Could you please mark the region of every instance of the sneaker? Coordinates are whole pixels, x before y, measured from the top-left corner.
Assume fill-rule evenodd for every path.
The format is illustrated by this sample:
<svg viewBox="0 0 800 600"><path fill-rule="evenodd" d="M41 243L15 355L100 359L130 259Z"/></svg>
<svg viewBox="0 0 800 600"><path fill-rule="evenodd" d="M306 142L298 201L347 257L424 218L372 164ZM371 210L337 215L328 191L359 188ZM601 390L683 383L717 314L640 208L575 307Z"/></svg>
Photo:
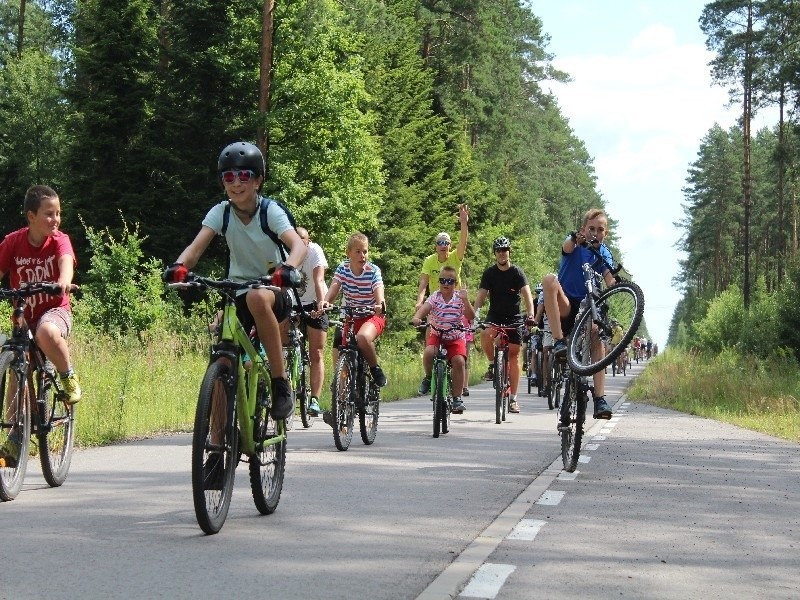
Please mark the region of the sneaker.
<svg viewBox="0 0 800 600"><path fill-rule="evenodd" d="M82 398L82 393L77 374L73 373L68 376L61 376L60 379L65 393L64 401L68 404L75 404Z"/></svg>
<svg viewBox="0 0 800 600"><path fill-rule="evenodd" d="M567 339L563 338L555 342L553 346L553 355L558 358L562 358L566 356L567 348Z"/></svg>
<svg viewBox="0 0 800 600"><path fill-rule="evenodd" d="M334 428L335 423L334 422L334 418L332 412L327 410L322 413L323 422L330 426L332 428Z"/></svg>
<svg viewBox="0 0 800 600"><path fill-rule="evenodd" d="M451 413L456 414L462 414L466 408L466 407L461 398L462 397L455 397L452 402Z"/></svg>
<svg viewBox="0 0 800 600"><path fill-rule="evenodd" d="M307 411L310 416L318 416L322 412L318 400L315 396L311 396L309 404L307 408Z"/></svg>
<svg viewBox="0 0 800 600"><path fill-rule="evenodd" d="M516 400L512 400L509 405L509 407L508 411L511 413L518 413L520 412L520 408L518 403Z"/></svg>
<svg viewBox="0 0 800 600"><path fill-rule="evenodd" d="M494 365L489 365L488 369L485 375L484 376L484 380L487 381L494 381Z"/></svg>
<svg viewBox="0 0 800 600"><path fill-rule="evenodd" d="M20 448L19 443L9 437L0 448L0 467L12 468L16 468L18 463Z"/></svg>
<svg viewBox="0 0 800 600"><path fill-rule="evenodd" d="M594 419L610 419L612 416L612 410L603 396L594 399Z"/></svg>
<svg viewBox="0 0 800 600"><path fill-rule="evenodd" d="M418 395L425 395L429 393L431 385L431 377L424 377L422 380L418 389Z"/></svg>
<svg viewBox="0 0 800 600"><path fill-rule="evenodd" d="M387 385L387 379L380 366L376 364L376 366L369 368L373 379L378 386L379 387L383 387Z"/></svg>
<svg viewBox="0 0 800 600"><path fill-rule="evenodd" d="M210 452L204 464L203 471L203 488L207 490L222 490L224 481L224 460L221 452Z"/></svg>
<svg viewBox="0 0 800 600"><path fill-rule="evenodd" d="M272 379L272 405L270 411L270 416L276 420L284 420L289 418L294 412L294 404L289 380L282 378L276 377Z"/></svg>
<svg viewBox="0 0 800 600"><path fill-rule="evenodd" d="M470 390L468 389L470 388L464 387L462 391L462 396L467 396L467 398L470 394Z"/></svg>

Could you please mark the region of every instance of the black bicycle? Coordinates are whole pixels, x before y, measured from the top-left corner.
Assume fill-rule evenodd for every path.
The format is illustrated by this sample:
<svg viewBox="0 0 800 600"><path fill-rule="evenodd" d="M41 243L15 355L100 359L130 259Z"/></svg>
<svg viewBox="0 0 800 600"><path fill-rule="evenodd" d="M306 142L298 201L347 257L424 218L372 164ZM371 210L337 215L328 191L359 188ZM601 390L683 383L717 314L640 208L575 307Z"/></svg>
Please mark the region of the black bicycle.
<svg viewBox="0 0 800 600"><path fill-rule="evenodd" d="M0 459L0 499L7 501L14 499L21 490L27 465L31 435L36 437L43 476L51 487L61 486L67 478L72 456L75 433L75 406L66 402L66 394L52 365L35 342L24 317L24 299L39 294L60 295L63 290L55 283L35 283L19 289L0 289L0 298L10 299L13 305L11 337L4 342L0 354L0 374L2 385L0 392L0 445L7 447L17 445L17 459Z"/></svg>
<svg viewBox="0 0 800 600"><path fill-rule="evenodd" d="M548 400L548 408L552 410L560 407L565 378L564 365L563 361L557 359L554 354L551 347L547 349L548 355L548 381L546 387L546 393Z"/></svg>
<svg viewBox="0 0 800 600"><path fill-rule="evenodd" d="M289 318L288 343L285 349L286 359L286 370L291 380L296 402L299 407L301 420L305 429L313 426L316 415L311 413L310 409L311 397L309 387L309 373L310 365L306 339L306 332L305 319L307 315L302 308L294 307ZM287 422L287 428L291 429L293 422L293 414Z"/></svg>
<svg viewBox="0 0 800 600"><path fill-rule="evenodd" d="M609 265L599 251L590 245L584 244L597 258L594 264L586 263L582 266L587 293L581 304L568 341L565 370L565 386L558 427L561 440L563 465L566 471L573 472L578 465L590 388L587 377L607 367L622 353L635 334L643 316L644 298L641 288L634 282L623 280L619 273L624 269L621 264ZM603 265L610 269L616 284L604 290L594 266L598 264ZM613 319L624 326L626 332L616 345L611 345ZM607 343L609 347L608 353L603 350Z"/></svg>
<svg viewBox="0 0 800 600"><path fill-rule="evenodd" d="M377 434L380 406L380 388L371 376L369 366L358 347L354 325L356 319L372 316L374 312L371 308L342 306L330 306L325 312L340 312L342 320L331 320L330 324L347 330L347 334L338 348L339 354L334 371L331 412L333 420L333 434L334 442L338 450L345 451L349 448L353 434L356 413L358 413L361 437L364 444L369 445L373 443Z"/></svg>

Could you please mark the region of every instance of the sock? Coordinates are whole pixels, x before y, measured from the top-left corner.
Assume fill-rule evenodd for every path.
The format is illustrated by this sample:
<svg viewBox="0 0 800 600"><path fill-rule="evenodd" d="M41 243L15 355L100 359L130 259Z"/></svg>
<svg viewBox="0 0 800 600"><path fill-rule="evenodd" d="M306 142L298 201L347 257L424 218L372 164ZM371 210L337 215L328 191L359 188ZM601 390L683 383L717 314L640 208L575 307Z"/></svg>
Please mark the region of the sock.
<svg viewBox="0 0 800 600"><path fill-rule="evenodd" d="M74 373L74 369L70 366L66 372L60 373L61 378L67 378L73 375Z"/></svg>

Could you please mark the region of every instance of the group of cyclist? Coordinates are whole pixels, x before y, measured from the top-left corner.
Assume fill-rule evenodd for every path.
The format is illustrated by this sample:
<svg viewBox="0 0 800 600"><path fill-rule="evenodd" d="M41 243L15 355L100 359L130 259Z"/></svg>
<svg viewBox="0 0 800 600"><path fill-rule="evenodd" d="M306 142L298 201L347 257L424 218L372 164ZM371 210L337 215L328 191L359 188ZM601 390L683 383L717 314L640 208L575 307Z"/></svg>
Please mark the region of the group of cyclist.
<svg viewBox="0 0 800 600"><path fill-rule="evenodd" d="M323 249L311 241L308 230L297 226L285 206L260 195L265 176L264 156L256 145L242 141L229 144L218 157L217 171L226 199L209 209L195 238L163 273L165 283L183 282L216 236L224 235L229 251L229 278L243 282L271 274L272 285L245 290L236 298L237 316L246 330L254 329L263 345L272 375L272 418L287 419L295 408L282 353L282 333L293 304L300 304L305 312L309 344L311 401L310 412L317 415L324 377L324 351L328 329L327 311L340 293L346 305L371 309L372 315L354 321L358 345L369 365L371 375L378 386L386 386L386 378L378 362L375 343L385 328L385 297L380 267L369 261L369 241L363 233L353 233L347 242L346 259L336 267L329 286L323 277L328 264ZM584 246L591 243L611 265L611 256L603 241L607 233L607 218L601 209L587 211L580 229L568 235L562 244L559 272L546 275L538 288L535 302L525 271L511 262L512 245L508 237L496 237L492 246L495 262L483 272L473 304L469 301L467 288L461 284L461 270L468 238L469 207L459 206L460 238L454 253L449 233L443 231L435 237L435 252L423 260L413 321L418 324L425 316L440 329L472 322L488 299L487 326L481 333L480 346L492 365L497 327L538 324L545 332L544 345L552 345L556 358L565 356L566 340L585 292L581 264L597 264L596 256ZM31 301L29 319L39 345L61 374L69 402L77 402L82 394L65 344L70 328L69 292L76 259L67 236L60 231L60 208L57 194L45 186L33 186L24 203L29 226L6 237L0 246L0 273L11 272L13 287L44 278L60 283L65 293L51 305L39 297ZM444 341L453 370L454 413L466 409L462 397L468 394L468 353L464 328L454 329ZM510 412L520 412L517 396L520 374L521 328L508 329L511 390ZM602 371L594 375L594 418L611 418L611 411L604 397L604 376ZM418 391L428 393L432 360L439 334L429 331L423 361L425 376ZM605 263L596 268L610 286L614 281ZM0 448L0 458L13 461L13 448ZM484 378L494 379L491 365ZM289 293L291 289L300 287L302 294Z"/></svg>

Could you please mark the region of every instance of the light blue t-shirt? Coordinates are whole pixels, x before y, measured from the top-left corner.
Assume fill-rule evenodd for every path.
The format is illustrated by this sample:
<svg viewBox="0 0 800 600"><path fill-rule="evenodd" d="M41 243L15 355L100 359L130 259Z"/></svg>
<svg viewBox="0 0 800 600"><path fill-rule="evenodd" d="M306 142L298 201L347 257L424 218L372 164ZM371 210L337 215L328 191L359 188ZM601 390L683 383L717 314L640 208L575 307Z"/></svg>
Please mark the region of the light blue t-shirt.
<svg viewBox="0 0 800 600"><path fill-rule="evenodd" d="M260 212L267 205L267 221L270 229L280 237L285 232L293 228L286 212L275 202L267 202L262 198L260 208L247 225L242 223L235 210L231 208L225 237L230 253L230 263L229 278L235 281L245 281L266 275L281 263L281 257L279 249L261 227ZM202 225L209 227L219 235L222 229L224 212L227 201L223 201L211 208L202 221Z"/></svg>

